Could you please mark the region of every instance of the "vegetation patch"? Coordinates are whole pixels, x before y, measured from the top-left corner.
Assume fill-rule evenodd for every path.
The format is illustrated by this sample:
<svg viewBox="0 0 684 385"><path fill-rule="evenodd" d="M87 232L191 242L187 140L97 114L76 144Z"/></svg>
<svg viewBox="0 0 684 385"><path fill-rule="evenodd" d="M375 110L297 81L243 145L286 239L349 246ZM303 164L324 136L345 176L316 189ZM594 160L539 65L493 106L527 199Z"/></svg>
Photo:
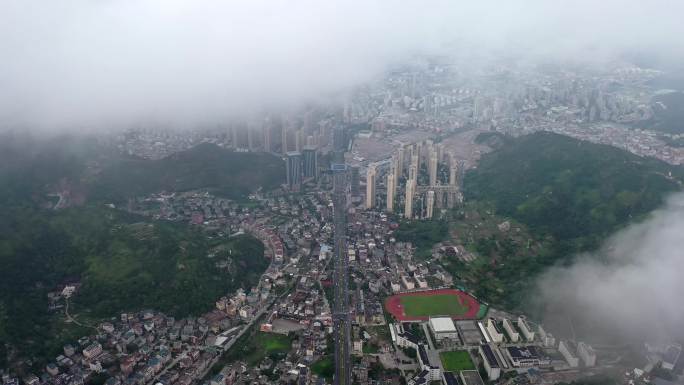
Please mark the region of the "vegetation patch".
<svg viewBox="0 0 684 385"><path fill-rule="evenodd" d="M328 379L332 379L334 374L334 365L333 356L328 355L318 360L312 364L311 369L312 372L320 376Z"/></svg>
<svg viewBox="0 0 684 385"><path fill-rule="evenodd" d="M279 334L269 333L258 333L257 338L262 346L267 355L278 353L286 353L290 348L291 344L291 340L288 336Z"/></svg>
<svg viewBox="0 0 684 385"><path fill-rule="evenodd" d="M291 347L292 339L290 336L281 334L260 332L254 329L243 335L243 338L236 342L226 356L224 362L227 363L239 360L245 361L248 365L253 366L257 365L262 362L265 358L269 358L275 361L284 359Z"/></svg>
<svg viewBox="0 0 684 385"><path fill-rule="evenodd" d="M464 370L474 370L475 366L472 361L470 355L467 351L453 351L449 352L440 352L440 359L442 363L443 367L445 371L451 371L456 372Z"/></svg>
<svg viewBox="0 0 684 385"><path fill-rule="evenodd" d="M563 243L563 247L575 250L596 246L604 237L633 220L640 218L661 204L665 195L679 190L684 171L681 167L673 166L654 159L643 158L613 147L590 143L551 133L538 133L511 140L510 144L497 151L485 155L477 168L467 174L464 185L466 198L476 200L492 202L498 215L513 217L537 232L548 234Z"/></svg>
<svg viewBox="0 0 684 385"><path fill-rule="evenodd" d="M236 199L242 198L258 188L269 190L277 187L284 182L285 169L283 160L268 153L246 153L229 151L212 144L204 143L184 152L180 152L159 160L123 159L108 166L92 184L91 192L95 199L120 202L130 197L140 196L163 191L188 191L202 188L220 196Z"/></svg>
<svg viewBox="0 0 684 385"><path fill-rule="evenodd" d="M54 357L64 342L73 342L69 335L62 333L59 319L63 311L48 312L48 292L58 291L66 283L80 282L80 288L70 300L70 313L82 321L86 317L96 324L98 319L115 315L122 311L138 311L145 308L153 308L178 317L201 314L212 308L216 299L242 286L248 287L256 283L269 262L263 255L263 244L255 238L245 235L226 239L206 237L201 231L183 224L151 221L117 210L100 206L71 208L57 211L49 211L27 208L0 208L0 316L0 335L5 334L7 341L38 363L45 357ZM219 245L233 253L221 257L231 259L231 271L216 268L216 259L206 258L208 251Z"/></svg>
<svg viewBox="0 0 684 385"><path fill-rule="evenodd" d="M463 240L469 251L480 256L475 261L465 262L452 257L446 260L450 272L473 287L475 294L491 303L510 308L516 308L525 300L536 275L549 266L559 263L567 263L578 253L595 249L608 236L630 223L641 219L661 205L668 194L681 190L684 168L649 158L643 158L610 146L594 144L551 133L540 132L531 135L506 139L506 145L484 156L477 168L467 172L464 183L464 196L471 206L464 209L460 218L453 225L454 232ZM510 219L510 230L496 229L504 219ZM472 203L476 203L478 207L471 211ZM470 221L463 229L458 227Z"/></svg>
<svg viewBox="0 0 684 385"><path fill-rule="evenodd" d="M449 227L447 221L439 221L405 221L401 222L399 227L395 232L395 236L398 241L405 242L411 242L416 248L415 255L420 258L425 258L430 257L432 248L435 244L444 240L448 235L448 231Z"/></svg>
<svg viewBox="0 0 684 385"><path fill-rule="evenodd" d="M377 354L379 351L379 349L377 345L371 342L367 342L369 343L364 343L362 350L364 354Z"/></svg>

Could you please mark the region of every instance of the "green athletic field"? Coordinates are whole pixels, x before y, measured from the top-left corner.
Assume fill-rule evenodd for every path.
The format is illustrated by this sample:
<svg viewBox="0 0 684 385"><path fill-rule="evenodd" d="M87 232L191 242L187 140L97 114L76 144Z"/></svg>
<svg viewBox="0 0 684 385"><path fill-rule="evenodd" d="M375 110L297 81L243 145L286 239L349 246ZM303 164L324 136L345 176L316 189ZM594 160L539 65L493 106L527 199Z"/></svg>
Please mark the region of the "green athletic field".
<svg viewBox="0 0 684 385"><path fill-rule="evenodd" d="M429 296L402 296L400 300L404 310L404 314L409 317L415 317L436 316L440 315L451 316L463 315L470 309L461 303L458 296L451 294L438 294Z"/></svg>
<svg viewBox="0 0 684 385"><path fill-rule="evenodd" d="M454 351L450 352L441 352L440 357L444 371L450 371L457 372L463 370L474 370L475 367L467 351Z"/></svg>

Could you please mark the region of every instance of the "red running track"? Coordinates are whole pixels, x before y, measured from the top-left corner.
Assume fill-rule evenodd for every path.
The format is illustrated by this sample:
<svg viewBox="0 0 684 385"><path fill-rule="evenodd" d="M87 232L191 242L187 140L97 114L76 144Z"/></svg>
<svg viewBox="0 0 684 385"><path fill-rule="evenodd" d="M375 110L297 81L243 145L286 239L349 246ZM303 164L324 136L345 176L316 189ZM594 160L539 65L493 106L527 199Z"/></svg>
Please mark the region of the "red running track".
<svg viewBox="0 0 684 385"><path fill-rule="evenodd" d="M389 313L393 315L397 320L402 322L411 321L426 321L430 318L427 316L422 316L413 317L405 315L401 301L401 297L408 296L430 296L447 294L451 294L455 296L460 300L461 304L467 306L469 310L465 313L460 315L452 315L451 318L455 320L470 319L476 319L479 311L480 305L476 299L462 291L454 289L437 289L439 290L434 290L415 292L397 294L387 298L385 302L385 307Z"/></svg>

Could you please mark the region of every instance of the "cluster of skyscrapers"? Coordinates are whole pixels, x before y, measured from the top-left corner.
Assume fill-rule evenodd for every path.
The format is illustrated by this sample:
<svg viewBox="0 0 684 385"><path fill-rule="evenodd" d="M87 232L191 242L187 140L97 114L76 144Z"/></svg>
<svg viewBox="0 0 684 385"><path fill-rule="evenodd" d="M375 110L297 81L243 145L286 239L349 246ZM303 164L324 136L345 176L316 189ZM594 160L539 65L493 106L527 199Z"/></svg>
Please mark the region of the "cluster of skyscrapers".
<svg viewBox="0 0 684 385"><path fill-rule="evenodd" d="M305 147L316 147L328 145L331 123L326 119L319 120L318 124L314 123L314 112L308 111L298 116L287 115L277 116L269 116L261 120L237 121L231 122L228 133L232 147L238 150L261 151L286 155L290 151L303 152Z"/></svg>
<svg viewBox="0 0 684 385"><path fill-rule="evenodd" d="M286 166L287 182L288 188L292 191L297 191L301 190L302 183L306 180L316 180L318 177L318 155L316 147L312 146L305 146L301 152L296 151L286 152Z"/></svg>
<svg viewBox="0 0 684 385"><path fill-rule="evenodd" d="M385 211L390 212L396 212L398 187L404 181L404 202L403 217L411 219L417 216L428 219L433 217L436 208L453 207L455 203L462 200L458 185L458 163L452 154L446 154L443 144L427 141L400 146L392 156L386 169L386 188ZM377 207L377 191L379 168L379 164L369 164L366 175L366 208L371 209ZM448 176L442 175L445 169L448 169Z"/></svg>
<svg viewBox="0 0 684 385"><path fill-rule="evenodd" d="M314 121L313 112L308 111L299 116L283 115L279 117L270 116L260 121L240 121L231 123L228 132L233 148L238 151L262 151L272 153L279 153L285 157L287 186L291 191L299 191L306 180L318 180L318 149L328 145L330 137L334 135L331 120L322 118L316 125Z"/></svg>

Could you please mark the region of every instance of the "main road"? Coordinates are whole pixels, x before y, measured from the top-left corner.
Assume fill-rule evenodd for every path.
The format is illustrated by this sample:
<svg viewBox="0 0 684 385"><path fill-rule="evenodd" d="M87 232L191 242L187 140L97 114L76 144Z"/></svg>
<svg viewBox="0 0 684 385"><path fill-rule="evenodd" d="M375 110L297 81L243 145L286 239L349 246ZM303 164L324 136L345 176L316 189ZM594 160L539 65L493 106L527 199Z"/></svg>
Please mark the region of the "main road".
<svg viewBox="0 0 684 385"><path fill-rule="evenodd" d="M334 293L333 316L333 337L335 345L335 364L334 385L351 385L351 368L350 339L351 327L349 309L348 278L348 258L346 254L346 229L347 225L346 216L347 209L346 204L346 196L348 188L348 177L344 160L344 153L347 146L343 127L337 127L334 136L334 149L332 166L333 180L333 192L332 197L333 201L334 247L334 267L333 275Z"/></svg>

